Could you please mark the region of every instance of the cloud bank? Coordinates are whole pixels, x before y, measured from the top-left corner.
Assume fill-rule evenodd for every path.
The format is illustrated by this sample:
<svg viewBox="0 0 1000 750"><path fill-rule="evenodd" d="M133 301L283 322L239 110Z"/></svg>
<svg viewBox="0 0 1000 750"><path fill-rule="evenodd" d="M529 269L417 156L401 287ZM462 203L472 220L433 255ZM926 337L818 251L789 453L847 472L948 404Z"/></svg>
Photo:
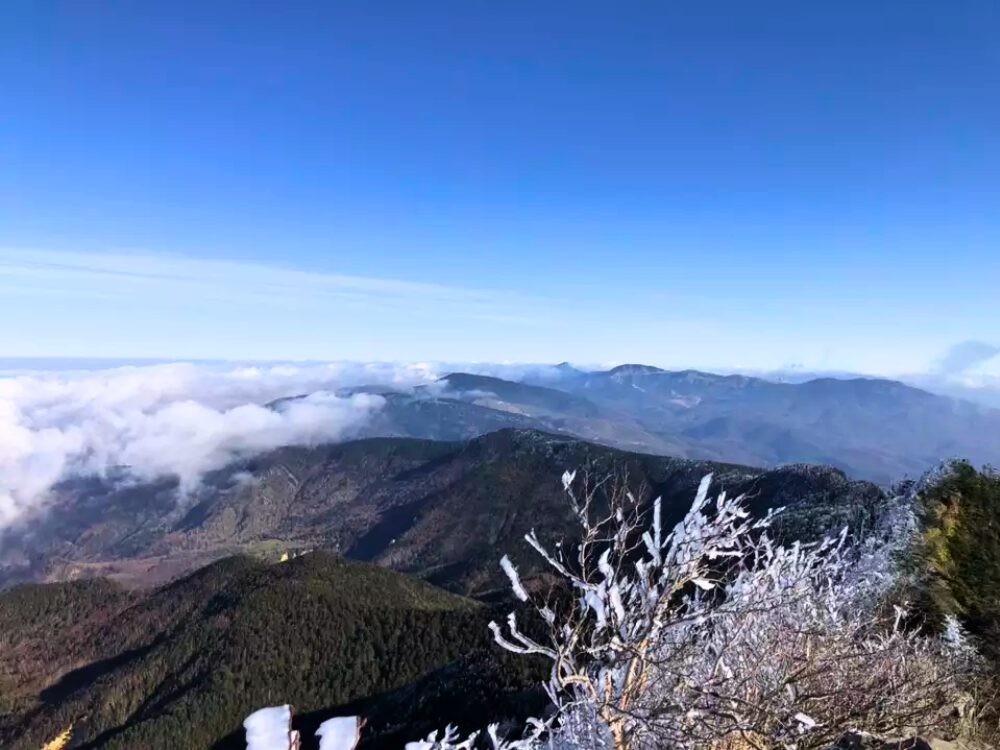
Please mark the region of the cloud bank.
<svg viewBox="0 0 1000 750"><path fill-rule="evenodd" d="M1000 345L983 341L969 340L952 345L936 359L929 371L904 375L901 380L932 392L977 403L988 407L1000 409Z"/></svg>
<svg viewBox="0 0 1000 750"><path fill-rule="evenodd" d="M44 507L53 485L68 477L126 472L138 481L167 476L178 478L182 493L196 488L204 474L222 467L239 457L254 455L285 445L309 445L350 438L386 403L383 397L368 393L345 393L342 389L363 385L389 386L401 390L433 385L442 374L460 369L511 378L526 376L542 377L553 369L545 365L344 363L235 366L231 365L179 363L121 367L100 370L48 371L35 368L0 373L0 530Z"/></svg>
<svg viewBox="0 0 1000 750"><path fill-rule="evenodd" d="M938 363L938 372L947 375L956 375L968 372L988 363L1000 354L1000 346L980 341L966 341L954 345L941 357Z"/></svg>
<svg viewBox="0 0 1000 750"><path fill-rule="evenodd" d="M224 367L183 363L90 372L32 373L0 378L0 529L44 505L49 491L56 482L74 475L105 475L111 469L123 468L138 480L175 475L184 490L196 486L202 476L239 456L262 452L282 445L319 443L348 436L385 403L381 397L369 394L336 396L335 388L371 382L406 387L433 380L434 374L425 366L363 365L338 364L309 366ZM278 398L304 395L271 408L266 405Z"/></svg>

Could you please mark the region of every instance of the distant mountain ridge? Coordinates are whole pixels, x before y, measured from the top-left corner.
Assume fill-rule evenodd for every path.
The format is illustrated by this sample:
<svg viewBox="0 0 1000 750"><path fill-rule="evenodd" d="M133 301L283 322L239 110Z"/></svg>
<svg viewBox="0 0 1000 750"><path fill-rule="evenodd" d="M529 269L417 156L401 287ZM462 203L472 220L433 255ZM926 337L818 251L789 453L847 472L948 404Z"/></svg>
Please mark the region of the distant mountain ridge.
<svg viewBox="0 0 1000 750"><path fill-rule="evenodd" d="M502 476L521 478L505 484L490 476L481 486L506 495L514 506L533 494L533 483L546 485L552 499L557 476L603 446L657 456L664 466L679 459L767 467L804 463L836 467L851 477L873 480L884 486L906 475L917 476L941 460L959 455L975 464L1000 463L1000 412L886 380L821 378L800 383L781 383L740 375L717 375L691 370L674 372L632 363L596 373L563 367L561 376L518 382L469 373L451 373L432 386L406 391L380 386L350 389L379 394L385 402L357 432L355 438L385 438L389 442L347 443L341 447L289 448L240 462L207 478L200 493L178 510L175 481L169 478L143 483L84 477L70 479L55 488L51 511L0 534L0 581L52 579L109 574L123 580L144 583L166 580L226 554L245 550L266 555L282 547L327 547L420 573L442 565L436 580L475 589L487 581L480 573L455 571L445 542L436 560L420 558L417 543L403 539L393 551L384 547L414 518L434 507L415 479L424 476L426 488L447 486L445 466L462 475L454 456L498 439L481 436L510 429L549 434L549 443L595 443L576 457L527 468L516 465L524 457L511 455ZM314 466L320 456L365 454L365 470L334 488ZM418 472L402 483L393 483L404 465ZM305 478L318 495L312 500L299 491ZM387 463L376 446L391 446L396 458ZM241 486L244 480L266 486L270 495ZM275 469L275 455L291 460L288 471ZM364 502L355 498L360 488L380 499ZM437 443L406 443L392 438L427 438ZM468 510L459 504L460 513L442 516L446 525ZM271 403L278 410L294 398ZM296 503L286 509L282 504L293 495ZM404 549L415 557L403 564Z"/></svg>
<svg viewBox="0 0 1000 750"><path fill-rule="evenodd" d="M656 436L654 442L634 448L661 453L656 443L668 443L671 455L771 466L792 462L829 464L857 477L888 484L907 476L917 476L941 460L960 456L980 464L1000 462L1000 410L941 396L892 380L873 378L818 378L801 382L778 382L742 375L720 375L694 370L670 371L646 365L629 364L602 371L575 373L544 384L583 397L601 407L629 416L638 428Z"/></svg>
<svg viewBox="0 0 1000 750"><path fill-rule="evenodd" d="M355 436L401 436L460 441L503 428L535 429L573 436L621 449L675 456L769 466L800 462L833 465L851 475L888 485L907 476L920 476L928 467L948 458L965 458L977 464L1000 463L1000 410L931 393L897 381L874 378L816 378L787 383L739 374L721 375L695 370L671 371L643 364L625 364L608 370L587 372L568 366L555 367L543 375L529 373L520 381L463 372L448 373L433 386L404 391L375 386L350 391L376 393L386 398L386 404Z"/></svg>

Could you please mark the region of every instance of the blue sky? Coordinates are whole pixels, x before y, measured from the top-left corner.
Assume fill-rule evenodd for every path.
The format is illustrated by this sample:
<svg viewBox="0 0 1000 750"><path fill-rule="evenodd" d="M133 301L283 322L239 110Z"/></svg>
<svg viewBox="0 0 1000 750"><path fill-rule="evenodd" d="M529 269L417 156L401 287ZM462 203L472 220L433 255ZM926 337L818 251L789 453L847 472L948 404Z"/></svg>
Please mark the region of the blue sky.
<svg viewBox="0 0 1000 750"><path fill-rule="evenodd" d="M925 370L951 345L968 340L997 342L1000 332L1000 5L988 1L774 2L254 2L14 2L0 15L0 356L547 361L613 362L637 360L670 366L773 368L787 365L891 373Z"/></svg>

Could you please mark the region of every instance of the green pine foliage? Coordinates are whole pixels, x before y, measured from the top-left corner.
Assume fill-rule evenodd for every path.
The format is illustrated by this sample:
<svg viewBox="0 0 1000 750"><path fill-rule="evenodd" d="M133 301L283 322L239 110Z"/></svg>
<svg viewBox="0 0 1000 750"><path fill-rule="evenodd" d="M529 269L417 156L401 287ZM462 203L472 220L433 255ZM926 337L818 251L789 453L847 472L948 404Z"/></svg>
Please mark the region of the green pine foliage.
<svg viewBox="0 0 1000 750"><path fill-rule="evenodd" d="M97 631L135 601L135 597L116 584L103 579L94 579L64 583L19 585L0 595L0 727L4 717L18 712L31 704L33 695L43 688L50 676L71 670L99 656L95 643L90 638L80 638L81 634Z"/></svg>
<svg viewBox="0 0 1000 750"><path fill-rule="evenodd" d="M298 713L320 715L338 706L389 694L433 672L471 658L478 663L494 650L486 626L492 615L486 607L391 570L314 552L286 563L268 564L246 557L228 558L149 595L135 599L104 582L16 588L0 596L0 618L8 644L36 643L46 629L54 633L61 648L76 651L73 671L53 675L30 705L21 705L0 717L0 747L35 749L73 723L75 748L220 748L241 739L240 724L247 714L262 706L291 702ZM90 619L82 626L73 612L119 607L114 619ZM0 664L7 668L17 659L4 650ZM513 675L514 689L522 689L521 676ZM482 689L492 682L488 676L475 683Z"/></svg>
<svg viewBox="0 0 1000 750"><path fill-rule="evenodd" d="M1000 474L990 467L978 470L967 462L954 462L943 476L919 495L918 509L921 532L914 556L921 576L921 609L932 624L948 613L957 615L991 655L1000 662Z"/></svg>

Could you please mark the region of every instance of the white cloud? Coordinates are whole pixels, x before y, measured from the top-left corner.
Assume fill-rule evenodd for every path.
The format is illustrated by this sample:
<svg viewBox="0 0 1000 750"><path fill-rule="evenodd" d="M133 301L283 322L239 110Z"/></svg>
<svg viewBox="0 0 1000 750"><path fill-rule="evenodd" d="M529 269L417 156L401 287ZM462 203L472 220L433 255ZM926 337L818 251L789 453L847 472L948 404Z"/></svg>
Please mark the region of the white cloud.
<svg viewBox="0 0 1000 750"><path fill-rule="evenodd" d="M210 300L215 303L260 304L300 309L337 303L355 309L397 307L404 310L420 304L431 304L477 319L500 317L511 320L524 318L514 314L521 296L492 290L297 269L278 265L143 252L109 252L93 253L5 248L0 251L0 279L4 293L26 293L37 297L52 294L104 300L146 298Z"/></svg>
<svg viewBox="0 0 1000 750"><path fill-rule="evenodd" d="M151 252L89 252L42 250L0 247L0 292L5 314L0 317L1 356L42 356L171 359L327 359L343 356L358 360L435 358L440 359L485 359L500 351L523 360L544 356L552 338L578 328L581 302L516 290L398 278L344 274L315 268L296 268L274 262L197 257ZM518 345L513 348L496 344L510 339Z"/></svg>
<svg viewBox="0 0 1000 750"><path fill-rule="evenodd" d="M332 392L337 387L374 382L405 387L434 380L434 373L425 365L360 365L347 363L306 366L283 365L239 367L181 364L121 368L88 372L38 373L0 378L0 527L8 525L43 503L52 485L69 475L103 474L113 467L125 466L136 478L147 479L165 475L177 476L185 489L195 486L204 473L224 465L237 456L258 453L281 445L318 443L347 436L385 403L380 396L365 394L339 396ZM305 395L272 409L265 406L276 398Z"/></svg>
<svg viewBox="0 0 1000 750"><path fill-rule="evenodd" d="M954 345L945 351L928 371L905 375L900 378L907 382L930 391L970 401L994 408L1000 408L1000 347L992 343L970 340Z"/></svg>
<svg viewBox="0 0 1000 750"><path fill-rule="evenodd" d="M1000 346L982 341L970 340L953 345L938 361L937 371L945 375L959 375L963 373L975 372L985 367L989 368L991 362L995 365L1000 363Z"/></svg>
<svg viewBox="0 0 1000 750"><path fill-rule="evenodd" d="M0 529L44 506L52 485L69 476L102 474L123 467L137 479L147 480L162 476L178 477L182 491L194 489L205 473L222 467L237 457L253 455L284 445L309 445L351 437L384 403L384 397L365 393L337 393L339 389L362 385L385 385L400 389L433 385L442 374L460 369L512 378L541 374L553 369L544 365L337 362L320 364L273 364L241 365L176 363L82 371L26 370L0 377ZM271 402L293 396L302 397L268 406Z"/></svg>

